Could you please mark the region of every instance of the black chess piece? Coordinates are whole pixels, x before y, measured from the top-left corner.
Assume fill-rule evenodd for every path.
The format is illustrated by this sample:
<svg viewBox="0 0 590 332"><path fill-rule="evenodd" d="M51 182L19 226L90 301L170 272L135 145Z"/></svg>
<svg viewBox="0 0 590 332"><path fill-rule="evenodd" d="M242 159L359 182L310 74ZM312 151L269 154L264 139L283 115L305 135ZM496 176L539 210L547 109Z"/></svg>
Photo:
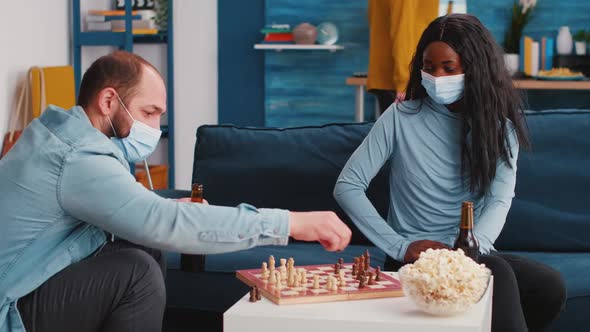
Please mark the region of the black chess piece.
<svg viewBox="0 0 590 332"><path fill-rule="evenodd" d="M254 287L250 290L250 293L249 302L256 302L257 300L256 295L256 291Z"/></svg>
<svg viewBox="0 0 590 332"><path fill-rule="evenodd" d="M259 288L256 286L254 286L255 295L256 301L257 301L261 300L261 294Z"/></svg>

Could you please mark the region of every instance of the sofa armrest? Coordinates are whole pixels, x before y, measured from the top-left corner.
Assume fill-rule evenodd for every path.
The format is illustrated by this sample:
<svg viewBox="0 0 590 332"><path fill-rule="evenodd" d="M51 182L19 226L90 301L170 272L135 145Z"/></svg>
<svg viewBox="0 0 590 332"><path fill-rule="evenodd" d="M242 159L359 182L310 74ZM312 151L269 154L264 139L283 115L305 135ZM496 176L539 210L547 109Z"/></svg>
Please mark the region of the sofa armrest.
<svg viewBox="0 0 590 332"><path fill-rule="evenodd" d="M206 256L204 255L181 254L180 261L180 270L187 272L201 272L205 270L205 260ZM185 198L191 196L191 191L185 190L155 190L154 192L160 196L165 198L174 199Z"/></svg>

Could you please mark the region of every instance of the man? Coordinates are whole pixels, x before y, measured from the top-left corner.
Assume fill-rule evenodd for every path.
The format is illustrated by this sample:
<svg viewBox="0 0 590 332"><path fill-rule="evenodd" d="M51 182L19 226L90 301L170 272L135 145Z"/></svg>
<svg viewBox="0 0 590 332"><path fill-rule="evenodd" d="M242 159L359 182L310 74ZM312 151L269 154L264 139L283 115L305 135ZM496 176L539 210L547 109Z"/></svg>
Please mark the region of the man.
<svg viewBox="0 0 590 332"><path fill-rule="evenodd" d="M0 162L0 331L70 331L160 331L165 306L164 265L160 251L146 247L186 253L205 254L240 250L259 245L287 244L289 235L298 240L319 241L328 251L343 250L348 244L352 233L333 212L297 213L275 209L258 209L244 204L234 208L187 203L160 198L137 183L129 171L128 163L145 159L154 149L160 137L160 118L166 111L166 91L164 82L155 68L139 56L120 51L100 58L92 64L83 77L78 98L79 106L67 111L51 106L24 131L16 145Z"/></svg>

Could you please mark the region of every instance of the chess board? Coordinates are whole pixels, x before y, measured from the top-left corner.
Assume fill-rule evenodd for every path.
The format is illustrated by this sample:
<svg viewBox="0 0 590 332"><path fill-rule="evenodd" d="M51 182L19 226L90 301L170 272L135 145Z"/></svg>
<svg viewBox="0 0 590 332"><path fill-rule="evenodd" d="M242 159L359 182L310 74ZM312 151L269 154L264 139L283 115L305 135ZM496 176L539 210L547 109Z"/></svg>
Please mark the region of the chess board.
<svg viewBox="0 0 590 332"><path fill-rule="evenodd" d="M352 264L343 264L342 268L345 272L345 276L346 286L340 287L335 291L326 289L327 280L329 275L338 276L334 274L334 265L320 265L296 266L306 270L308 277L307 285L295 288L286 286L280 290L275 289L274 285L270 285L267 280L262 279L261 269L239 270L236 273L237 278L251 287L257 286L261 294L268 299L277 304L296 304L326 302L381 298L390 297L399 297L404 295L399 280L396 279L384 273L380 273L380 281L376 281L375 285L365 285L365 288L359 289L359 281L354 278L352 274ZM313 275L319 275L319 289L313 289ZM373 268L369 269L374 272Z"/></svg>

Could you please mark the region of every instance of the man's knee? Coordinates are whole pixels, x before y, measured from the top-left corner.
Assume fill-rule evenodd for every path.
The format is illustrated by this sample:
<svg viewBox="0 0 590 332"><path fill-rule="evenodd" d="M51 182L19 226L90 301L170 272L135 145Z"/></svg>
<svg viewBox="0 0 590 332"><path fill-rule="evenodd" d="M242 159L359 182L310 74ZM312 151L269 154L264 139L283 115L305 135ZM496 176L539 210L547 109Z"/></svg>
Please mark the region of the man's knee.
<svg viewBox="0 0 590 332"><path fill-rule="evenodd" d="M124 260L128 261L132 267L132 277L134 281L130 286L137 288L133 291L139 292L150 297L155 301L159 303L165 303L166 295L164 278L159 264L151 255L140 249L126 249L119 252Z"/></svg>

